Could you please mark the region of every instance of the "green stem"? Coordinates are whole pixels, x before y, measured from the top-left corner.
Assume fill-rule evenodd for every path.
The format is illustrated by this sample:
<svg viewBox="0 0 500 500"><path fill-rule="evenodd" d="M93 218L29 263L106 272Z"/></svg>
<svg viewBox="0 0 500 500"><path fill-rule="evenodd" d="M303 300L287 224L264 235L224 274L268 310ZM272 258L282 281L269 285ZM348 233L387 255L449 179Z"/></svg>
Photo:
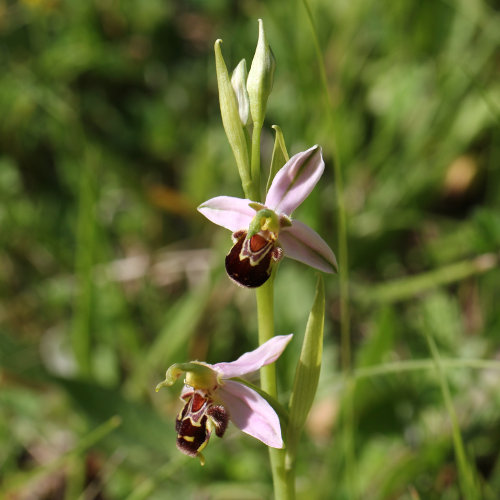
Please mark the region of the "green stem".
<svg viewBox="0 0 500 500"><path fill-rule="evenodd" d="M259 346L274 336L274 295L273 297L274 272L270 279L262 286L256 289L259 339ZM285 470L285 450L281 449L269 448L269 451L273 480L275 500L293 500L295 497L294 484L294 474ZM261 388L273 398L277 398L276 376L275 365L271 364L261 368Z"/></svg>
<svg viewBox="0 0 500 500"><path fill-rule="evenodd" d="M274 284L275 266L274 271L268 281L256 290L259 340L259 346L271 339L274 335ZM293 471L287 473L285 469L285 449L269 448L269 452L274 490L275 500L293 500L295 496ZM260 140L263 123L254 122L252 134L251 157L251 199L260 201ZM261 368L261 388L272 398L277 399L276 372L274 363Z"/></svg>
<svg viewBox="0 0 500 500"><path fill-rule="evenodd" d="M267 282L256 290L259 340L259 346L274 337L274 307L273 286L274 282L273 275ZM275 369L275 364L265 366L261 368L261 388L275 399L277 395Z"/></svg>
<svg viewBox="0 0 500 500"><path fill-rule="evenodd" d="M274 335L274 284L275 266L274 271L268 281L256 290L259 340L259 346L271 339ZM275 500L293 500L295 496L295 487L294 472L285 470L285 449L269 448L269 452L274 490ZM260 140L263 122L254 122L252 134L251 155L251 188L250 199L260 202ZM271 364L261 368L261 388L272 398L277 399L276 373L275 365Z"/></svg>
<svg viewBox="0 0 500 500"><path fill-rule="evenodd" d="M260 201L260 139L263 123L254 122L253 126L252 137L251 164L252 194L252 199L256 201Z"/></svg>
<svg viewBox="0 0 500 500"><path fill-rule="evenodd" d="M80 376L88 378L91 374L91 339L90 335L92 315L92 301L94 292L93 268L95 263L96 233L96 215L95 210L97 185L96 180L96 168L97 160L95 152L87 148L84 158L84 162L81 169L78 202L75 269L78 285L77 293L74 306L74 316L72 328L72 345Z"/></svg>

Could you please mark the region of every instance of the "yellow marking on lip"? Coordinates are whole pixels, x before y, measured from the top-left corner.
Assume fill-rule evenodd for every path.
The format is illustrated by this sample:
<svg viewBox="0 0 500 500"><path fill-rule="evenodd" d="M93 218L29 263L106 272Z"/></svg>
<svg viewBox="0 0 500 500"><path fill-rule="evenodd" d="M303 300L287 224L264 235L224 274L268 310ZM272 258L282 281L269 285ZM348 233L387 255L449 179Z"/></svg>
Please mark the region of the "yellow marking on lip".
<svg viewBox="0 0 500 500"><path fill-rule="evenodd" d="M201 452L207 445L209 440L207 439L198 447L197 452Z"/></svg>
<svg viewBox="0 0 500 500"><path fill-rule="evenodd" d="M194 442L194 439L196 439L192 436L187 436L179 435L178 437L188 442Z"/></svg>
<svg viewBox="0 0 500 500"><path fill-rule="evenodd" d="M201 427L202 423L201 425L201 418L200 421L196 422L192 420L192 418L188 416L189 417L185 417L183 420L187 419L186 418L190 420L192 426L197 427Z"/></svg>

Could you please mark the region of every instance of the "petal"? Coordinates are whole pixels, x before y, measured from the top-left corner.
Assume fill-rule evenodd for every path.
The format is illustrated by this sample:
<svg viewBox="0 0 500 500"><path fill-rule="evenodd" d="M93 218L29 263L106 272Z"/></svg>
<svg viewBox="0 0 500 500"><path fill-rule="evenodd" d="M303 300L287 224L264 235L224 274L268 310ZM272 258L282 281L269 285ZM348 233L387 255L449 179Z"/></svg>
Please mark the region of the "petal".
<svg viewBox="0 0 500 500"><path fill-rule="evenodd" d="M254 209L250 208L249 204L251 200L236 198L237 197L222 196L211 199L203 203L198 207L198 211L211 221L234 232L239 230L248 228L249 225L256 213Z"/></svg>
<svg viewBox="0 0 500 500"><path fill-rule="evenodd" d="M219 363L212 365L212 368L218 371L224 379L241 376L255 371L275 361L281 354L292 338L293 334L287 335L275 336L251 352L246 353L239 357L236 361Z"/></svg>
<svg viewBox="0 0 500 500"><path fill-rule="evenodd" d="M229 412L230 418L239 429L261 441L268 446L276 448L283 448L279 418L275 411L265 399L256 392L243 384L233 381L227 380L217 391L217 395L221 400L223 404Z"/></svg>
<svg viewBox="0 0 500 500"><path fill-rule="evenodd" d="M316 145L311 148L295 155L278 171L269 189L266 199L265 205L279 213L283 213L289 215L302 203L312 190L320 178L324 170L324 163L320 147Z"/></svg>
<svg viewBox="0 0 500 500"><path fill-rule="evenodd" d="M286 256L304 263L312 267L325 272L332 273L337 271L338 267L335 255L326 242L312 229L308 226L294 219L291 226L283 228L280 232L279 237L279 242L283 249Z"/></svg>

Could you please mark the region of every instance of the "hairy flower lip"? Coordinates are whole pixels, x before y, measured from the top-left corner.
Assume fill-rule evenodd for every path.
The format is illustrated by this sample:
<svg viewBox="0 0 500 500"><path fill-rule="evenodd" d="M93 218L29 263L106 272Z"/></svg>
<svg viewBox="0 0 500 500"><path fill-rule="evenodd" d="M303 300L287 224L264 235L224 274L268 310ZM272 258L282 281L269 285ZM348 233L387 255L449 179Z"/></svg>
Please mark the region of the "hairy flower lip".
<svg viewBox="0 0 500 500"><path fill-rule="evenodd" d="M293 156L277 173L269 189L264 203L228 196L219 196L206 201L198 207L199 212L216 224L226 228L235 233L249 230L258 212L264 210L272 211L278 217L277 240L276 245L283 249L284 255L304 263L316 269L330 273L336 272L338 268L334 253L325 241L312 229L303 223L291 218L291 214L305 199L310 193L324 172L324 163L320 147L316 145L307 150Z"/></svg>
<svg viewBox="0 0 500 500"><path fill-rule="evenodd" d="M271 234L267 235L259 233L249 238L245 231L241 231L233 234L233 239L234 245L226 256L225 261L225 266L227 274L237 285L248 288L255 288L260 286L268 280L271 275L273 264L282 258L282 252L281 248L277 247L275 237Z"/></svg>

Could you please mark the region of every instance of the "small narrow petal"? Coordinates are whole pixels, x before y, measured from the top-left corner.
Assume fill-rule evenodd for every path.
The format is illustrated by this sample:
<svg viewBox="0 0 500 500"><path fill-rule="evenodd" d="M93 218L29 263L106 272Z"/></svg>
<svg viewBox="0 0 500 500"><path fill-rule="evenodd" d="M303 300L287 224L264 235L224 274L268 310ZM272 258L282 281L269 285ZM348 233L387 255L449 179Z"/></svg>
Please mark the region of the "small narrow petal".
<svg viewBox="0 0 500 500"><path fill-rule="evenodd" d="M281 429L278 415L265 399L253 390L240 383L228 380L218 389L217 394L225 407L229 412L230 418L239 429L261 441L268 446L275 448L283 448L283 441L281 435Z"/></svg>
<svg viewBox="0 0 500 500"><path fill-rule="evenodd" d="M244 354L236 360L232 362L225 362L212 365L212 368L218 371L224 379L228 378L237 377L256 371L262 367L271 363L278 359L293 336L293 334L287 335L275 336L254 350Z"/></svg>
<svg viewBox="0 0 500 500"><path fill-rule="evenodd" d="M243 229L247 229L255 214L255 210L249 207L250 200L226 196L219 196L206 201L198 207L198 211L212 222L218 225L226 228L234 232Z"/></svg>
<svg viewBox="0 0 500 500"><path fill-rule="evenodd" d="M311 148L295 155L278 171L270 187L266 198L265 205L278 213L282 213L289 215L299 206L310 193L320 178L324 170L324 163L320 147L316 145Z"/></svg>
<svg viewBox="0 0 500 500"><path fill-rule="evenodd" d="M297 260L321 271L332 273L337 271L338 267L335 255L328 245L313 229L297 220L293 220L291 226L283 228L279 235L279 241L284 251L285 256Z"/></svg>

